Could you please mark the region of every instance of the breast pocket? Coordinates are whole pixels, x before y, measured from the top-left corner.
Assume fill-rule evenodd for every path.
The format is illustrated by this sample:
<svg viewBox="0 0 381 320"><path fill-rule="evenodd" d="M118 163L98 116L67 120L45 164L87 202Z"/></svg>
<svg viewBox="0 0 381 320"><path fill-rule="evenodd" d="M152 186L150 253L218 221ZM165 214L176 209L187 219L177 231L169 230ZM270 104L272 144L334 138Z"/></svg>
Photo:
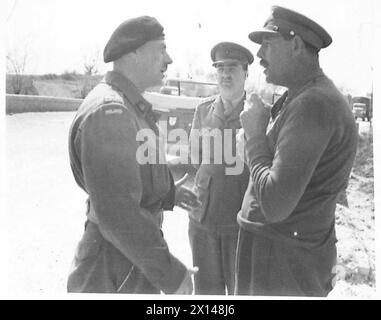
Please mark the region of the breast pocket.
<svg viewBox="0 0 381 320"><path fill-rule="evenodd" d="M195 187L195 192L199 201L200 201L201 205L197 208L193 208L190 212L190 217L199 222L203 221L207 213L209 205L210 199L210 191L212 180L212 176L201 176L203 177L196 176Z"/></svg>

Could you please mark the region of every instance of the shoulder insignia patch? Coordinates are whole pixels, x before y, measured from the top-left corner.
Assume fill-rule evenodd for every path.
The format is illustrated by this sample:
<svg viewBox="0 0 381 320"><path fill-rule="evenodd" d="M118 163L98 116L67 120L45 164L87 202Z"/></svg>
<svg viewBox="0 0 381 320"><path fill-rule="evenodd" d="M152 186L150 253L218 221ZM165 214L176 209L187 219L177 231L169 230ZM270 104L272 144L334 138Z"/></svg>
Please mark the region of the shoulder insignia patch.
<svg viewBox="0 0 381 320"><path fill-rule="evenodd" d="M122 114L123 112L123 110L119 108L114 108L116 109L109 109L105 110L105 114L107 115L118 114Z"/></svg>
<svg viewBox="0 0 381 320"><path fill-rule="evenodd" d="M121 94L114 90L107 92L103 99L103 104L114 103L118 103L123 104L123 99Z"/></svg>

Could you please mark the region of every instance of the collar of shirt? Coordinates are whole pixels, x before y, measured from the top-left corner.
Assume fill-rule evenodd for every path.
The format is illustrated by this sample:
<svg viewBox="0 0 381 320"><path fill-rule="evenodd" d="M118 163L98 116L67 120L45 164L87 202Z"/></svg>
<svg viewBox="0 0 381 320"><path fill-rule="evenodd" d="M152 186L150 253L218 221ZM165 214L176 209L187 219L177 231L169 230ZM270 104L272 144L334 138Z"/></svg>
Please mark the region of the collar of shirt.
<svg viewBox="0 0 381 320"><path fill-rule="evenodd" d="M275 119L281 110L286 99L287 99L288 95L288 91L285 91L282 96L279 98L277 100L273 105L271 109L271 115L273 120Z"/></svg>
<svg viewBox="0 0 381 320"><path fill-rule="evenodd" d="M245 92L243 92L243 94L239 97L231 101L229 100L227 100L222 97L221 98L222 101L225 107L228 107L224 109L225 116L228 116L240 103L245 95Z"/></svg>
<svg viewBox="0 0 381 320"><path fill-rule="evenodd" d="M126 98L136 110L146 118L148 117L152 117L155 123L160 116L160 115L152 110L152 105L146 100L144 98L133 83L127 78L123 76L119 73L114 71L110 71L105 74L104 82L116 88L122 92Z"/></svg>
<svg viewBox="0 0 381 320"><path fill-rule="evenodd" d="M219 118L224 121L229 121L234 120L239 118L239 116L243 109L244 103L244 101L246 97L246 92L244 92L243 96L233 101L233 105L234 107L231 112L226 114L223 100L221 96L218 96L213 104L213 114Z"/></svg>
<svg viewBox="0 0 381 320"><path fill-rule="evenodd" d="M297 87L297 88L290 92L289 90L287 91L276 101L271 109L272 120L274 120L281 111L282 110L296 97L301 93L313 83L315 82L315 80L325 75L321 68L319 68L309 76L304 79Z"/></svg>

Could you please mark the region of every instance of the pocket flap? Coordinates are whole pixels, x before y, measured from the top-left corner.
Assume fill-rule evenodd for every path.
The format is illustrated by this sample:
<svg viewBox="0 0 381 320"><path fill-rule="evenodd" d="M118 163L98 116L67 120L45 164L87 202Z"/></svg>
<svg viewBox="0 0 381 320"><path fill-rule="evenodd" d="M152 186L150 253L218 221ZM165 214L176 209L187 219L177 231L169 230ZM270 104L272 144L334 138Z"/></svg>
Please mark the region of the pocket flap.
<svg viewBox="0 0 381 320"><path fill-rule="evenodd" d="M197 188L206 189L208 189L210 184L211 176L209 175L198 175L196 178L196 183L195 183Z"/></svg>

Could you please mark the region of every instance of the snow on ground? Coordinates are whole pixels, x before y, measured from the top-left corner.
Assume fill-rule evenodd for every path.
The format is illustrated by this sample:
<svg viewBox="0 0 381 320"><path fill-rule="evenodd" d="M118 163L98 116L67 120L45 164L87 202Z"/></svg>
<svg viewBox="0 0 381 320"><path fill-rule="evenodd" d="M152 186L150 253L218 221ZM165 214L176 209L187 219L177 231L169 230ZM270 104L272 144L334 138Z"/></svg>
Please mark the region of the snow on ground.
<svg viewBox="0 0 381 320"><path fill-rule="evenodd" d="M6 240L6 282L0 288L0 296L13 297L26 297L42 294L44 298L66 294L66 280L76 245L81 236L85 220L85 195L76 184L70 169L68 153L68 131L75 113L67 112L57 113L26 113L6 116L6 218L1 227L2 234ZM163 230L171 251L187 265L192 266L191 253L188 240L188 217L184 210L178 208L173 212L166 212ZM352 234L350 229L343 227L359 222L354 220L346 219L339 221L338 232L339 237L346 237L346 248L339 252L341 261L355 261L359 252L368 254L361 261L368 261L370 255L374 264L374 255L364 252L374 245L374 224L368 218L367 223L372 225L366 230L354 230ZM330 296L334 298L340 297L372 298L376 290L365 281L347 281L348 274L338 279L337 285ZM369 237L359 237L359 232L369 232ZM365 266L370 264L360 262ZM338 248L342 245L339 240Z"/></svg>

